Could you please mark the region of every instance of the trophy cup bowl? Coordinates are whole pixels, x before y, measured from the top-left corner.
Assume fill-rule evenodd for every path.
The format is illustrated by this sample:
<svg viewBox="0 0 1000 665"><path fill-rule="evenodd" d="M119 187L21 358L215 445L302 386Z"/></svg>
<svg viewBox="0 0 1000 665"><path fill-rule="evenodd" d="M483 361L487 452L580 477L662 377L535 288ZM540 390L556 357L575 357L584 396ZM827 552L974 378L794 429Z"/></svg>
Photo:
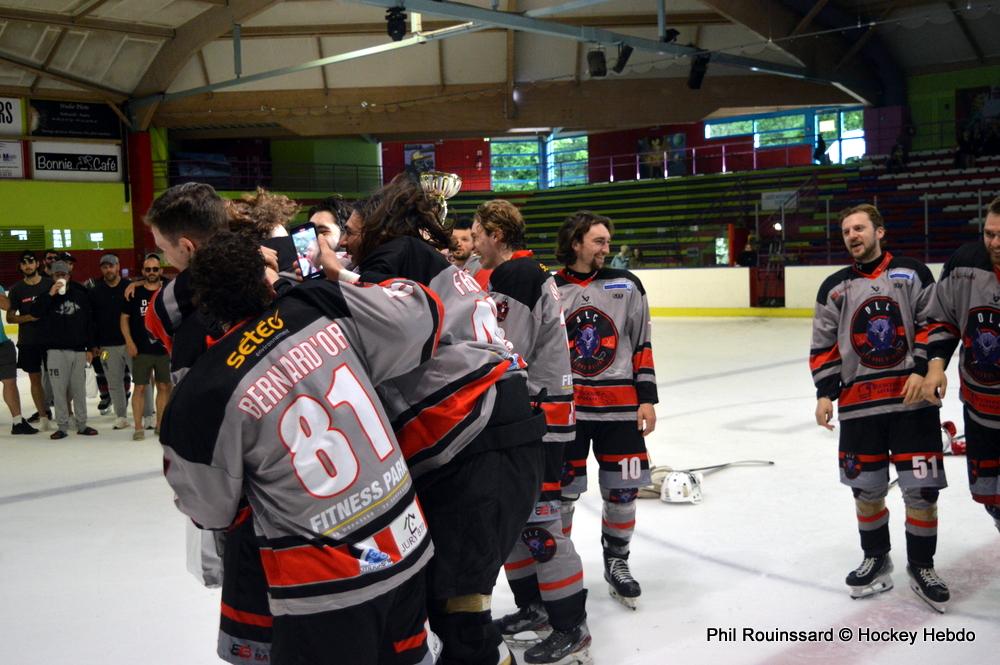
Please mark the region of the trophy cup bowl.
<svg viewBox="0 0 1000 665"><path fill-rule="evenodd" d="M456 174L437 171L429 171L420 174L420 184L425 193L439 204L439 219L443 225L447 215L447 201L461 190L462 178Z"/></svg>

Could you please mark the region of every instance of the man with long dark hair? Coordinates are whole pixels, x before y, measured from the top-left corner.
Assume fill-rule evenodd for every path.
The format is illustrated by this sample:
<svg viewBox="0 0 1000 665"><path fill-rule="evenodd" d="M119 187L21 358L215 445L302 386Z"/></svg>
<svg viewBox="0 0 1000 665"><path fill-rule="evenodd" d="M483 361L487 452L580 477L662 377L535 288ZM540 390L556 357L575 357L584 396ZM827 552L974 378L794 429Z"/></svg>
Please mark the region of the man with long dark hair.
<svg viewBox="0 0 1000 665"><path fill-rule="evenodd" d="M432 627L444 643L441 663L497 665L511 662L511 657L491 619L491 593L504 559L516 541L538 494L543 458L544 415L531 409L522 360L508 345L497 322L496 304L469 274L448 263L440 251L450 245L449 235L438 219L438 208L408 174L401 174L369 198L356 204L341 241L356 262L355 270L363 282L376 283L395 276L414 280L432 289L443 301L445 316L439 349L435 357L407 374L377 386L415 479L437 550L429 570L428 612ZM343 278L335 266L327 276Z"/></svg>
<svg viewBox="0 0 1000 665"><path fill-rule="evenodd" d="M602 539L605 573L611 595L634 610L642 591L628 564L631 538L634 532L638 488L649 483L649 461L644 439L654 430L656 419L654 406L658 400L651 345L649 309L643 284L631 271L604 267L611 246L612 223L609 218L583 210L567 218L558 232L556 258L566 266L554 276L566 311L566 331L569 339L576 411L576 440L567 446L567 467L563 480L562 499L564 528L571 529L575 501L587 487L587 463L591 442L600 468L599 484L603 502Z"/></svg>

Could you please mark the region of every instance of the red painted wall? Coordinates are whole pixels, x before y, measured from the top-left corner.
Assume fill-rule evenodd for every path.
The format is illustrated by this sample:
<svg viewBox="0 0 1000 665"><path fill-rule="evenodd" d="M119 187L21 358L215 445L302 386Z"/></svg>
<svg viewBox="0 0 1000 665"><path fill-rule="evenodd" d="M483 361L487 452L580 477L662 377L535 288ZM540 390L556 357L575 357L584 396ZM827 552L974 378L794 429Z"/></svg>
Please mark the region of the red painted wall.
<svg viewBox="0 0 1000 665"><path fill-rule="evenodd" d="M430 141L387 142L382 144L383 178L387 182L405 168L404 155L405 145L417 143L435 143L435 169L442 171L456 173L463 178L462 191L490 191L490 143L481 139L451 139L453 140Z"/></svg>
<svg viewBox="0 0 1000 665"><path fill-rule="evenodd" d="M132 223L134 244L136 250L140 255L156 249L152 236L148 228L143 222L144 217L152 203L154 190L150 137L148 132L133 132L128 135L128 173L131 196ZM122 267L130 265L121 257Z"/></svg>

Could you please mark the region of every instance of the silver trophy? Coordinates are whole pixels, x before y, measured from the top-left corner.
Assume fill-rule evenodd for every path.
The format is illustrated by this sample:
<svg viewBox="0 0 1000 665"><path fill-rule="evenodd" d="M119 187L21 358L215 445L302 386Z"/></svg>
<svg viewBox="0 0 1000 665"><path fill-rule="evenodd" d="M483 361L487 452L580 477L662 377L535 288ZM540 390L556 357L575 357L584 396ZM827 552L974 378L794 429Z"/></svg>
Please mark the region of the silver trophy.
<svg viewBox="0 0 1000 665"><path fill-rule="evenodd" d="M447 214L447 201L461 190L462 178L456 174L437 171L428 171L420 174L420 184L425 193L439 205L439 220L444 224Z"/></svg>

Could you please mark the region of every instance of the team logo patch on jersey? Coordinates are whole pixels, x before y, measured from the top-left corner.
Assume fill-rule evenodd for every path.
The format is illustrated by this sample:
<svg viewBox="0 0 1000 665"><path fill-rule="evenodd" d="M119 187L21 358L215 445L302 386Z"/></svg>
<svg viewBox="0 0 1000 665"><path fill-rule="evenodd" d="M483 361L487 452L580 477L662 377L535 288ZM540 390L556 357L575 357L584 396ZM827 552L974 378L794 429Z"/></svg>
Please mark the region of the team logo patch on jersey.
<svg viewBox="0 0 1000 665"><path fill-rule="evenodd" d="M963 363L966 370L977 382L986 385L995 385L1000 383L1000 310L987 307L981 307L970 310L963 335L962 343L964 352Z"/></svg>
<svg viewBox="0 0 1000 665"><path fill-rule="evenodd" d="M522 530L521 537L522 542L527 546L531 554L532 558L541 563L547 562L553 558L556 552L556 543L555 539L549 531L538 527L529 527Z"/></svg>
<svg viewBox="0 0 1000 665"><path fill-rule="evenodd" d="M609 490L608 500L610 503L625 504L634 502L638 493L638 488L619 488Z"/></svg>
<svg viewBox="0 0 1000 665"><path fill-rule="evenodd" d="M869 368L882 369L893 367L903 361L909 348L903 323L898 304L890 298L883 296L875 296L863 303L854 314L851 325L851 340L853 348L859 357L861 364Z"/></svg>
<svg viewBox="0 0 1000 665"><path fill-rule="evenodd" d="M592 306L586 306L570 314L567 321L567 331L570 342L571 364L575 373L584 376L594 376L606 370L614 361L618 344L618 331L612 320L603 312Z"/></svg>
<svg viewBox="0 0 1000 665"><path fill-rule="evenodd" d="M841 463L842 468L846 477L852 480L857 478L860 474L862 470L862 464L856 457L854 453L847 452L845 455Z"/></svg>

